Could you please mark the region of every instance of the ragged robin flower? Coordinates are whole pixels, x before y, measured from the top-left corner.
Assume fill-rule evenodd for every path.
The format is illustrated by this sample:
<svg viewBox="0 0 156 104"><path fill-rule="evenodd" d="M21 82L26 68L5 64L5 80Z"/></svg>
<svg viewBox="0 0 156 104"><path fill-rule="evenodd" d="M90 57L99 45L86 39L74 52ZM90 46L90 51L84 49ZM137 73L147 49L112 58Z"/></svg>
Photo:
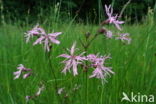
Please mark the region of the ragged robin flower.
<svg viewBox="0 0 156 104"><path fill-rule="evenodd" d="M108 23L113 24L115 25L117 29L121 30L120 24L123 24L125 22L123 21L116 20L118 19L118 15L115 15L114 17L113 13L113 9L110 4L109 6L105 5L105 6L105 10L108 17L109 18L105 21L104 22L104 23Z"/></svg>
<svg viewBox="0 0 156 104"><path fill-rule="evenodd" d="M44 34L45 34L45 30L43 28L39 27L39 25L38 23L35 27L26 33L25 32L26 43L28 43L31 37L32 39L34 36L38 36L38 37Z"/></svg>
<svg viewBox="0 0 156 104"><path fill-rule="evenodd" d="M131 43L131 39L129 35L129 33L124 33L122 34L118 34L116 38L117 39L122 41L123 42L127 41L128 45L129 44Z"/></svg>
<svg viewBox="0 0 156 104"><path fill-rule="evenodd" d="M69 48L68 50L70 54L62 54L58 57L62 57L66 58L62 63L66 64L65 65L65 66L62 72L63 72L65 75L68 70L70 73L71 68L73 70L73 74L74 76L79 74L78 73L77 68L79 64L82 64L85 59L85 57L81 55L85 54L84 53L84 52L79 55L75 55L75 52L76 48L75 50L76 43L74 43L69 51Z"/></svg>
<svg viewBox="0 0 156 104"><path fill-rule="evenodd" d="M26 68L25 68L23 64L21 64L17 67L18 71L14 72L13 75L15 75L14 80L19 78L21 75L21 74L25 72L25 74L23 74L23 79L24 79L30 76L32 74L31 70L32 72L32 69Z"/></svg>
<svg viewBox="0 0 156 104"><path fill-rule="evenodd" d="M49 52L50 51L50 47L52 43L59 44L61 43L59 42L61 41L57 40L57 37L61 34L63 33L61 32L55 32L57 33L53 33L45 34L41 35L33 44L34 45L40 44L44 44L44 47L45 51Z"/></svg>
<svg viewBox="0 0 156 104"><path fill-rule="evenodd" d="M111 57L107 56L100 56L100 57L97 55L91 54L87 56L88 61L92 62L91 63L91 67L94 68L94 72L93 70L92 75L90 75L90 78L94 78L93 77L101 79L105 79L106 77L107 76L111 74L115 74L114 73L111 69L110 67L105 66L105 62L107 58L108 59Z"/></svg>

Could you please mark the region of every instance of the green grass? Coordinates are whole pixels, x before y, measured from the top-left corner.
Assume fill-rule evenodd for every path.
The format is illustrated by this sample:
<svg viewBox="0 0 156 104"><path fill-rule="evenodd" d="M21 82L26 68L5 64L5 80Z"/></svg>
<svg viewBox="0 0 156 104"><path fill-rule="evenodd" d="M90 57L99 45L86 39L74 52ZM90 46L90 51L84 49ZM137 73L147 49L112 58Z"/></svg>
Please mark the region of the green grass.
<svg viewBox="0 0 156 104"><path fill-rule="evenodd" d="M87 53L99 53L102 55L109 54L110 52L112 59L107 61L107 65L112 67L115 74L110 77L107 78L108 83L102 85L100 80L94 78L87 81L88 88L87 89L87 98L86 95L86 83L85 74L80 67L79 70L79 75L74 77L71 73L67 73L67 75L62 74L61 71L63 68L63 64L59 63L64 59L60 58L56 58L59 54L65 53L64 48L70 48L73 42L76 40L78 44L77 45L80 49L80 51L84 51L79 41L79 38L82 38L86 31L87 32L96 33L98 26L94 25L70 24L58 24L42 25L48 32L57 31L61 31L64 33L58 38L62 41L60 45L54 45L51 55L53 69L49 67L42 45L33 46L32 43L34 40L26 45L24 38L24 32L31 29L32 26L6 25L0 27L0 104L26 104L25 95L33 95L36 91L38 87L39 83L43 82L45 84L46 88L39 97L29 101L28 104L61 104L58 99L55 93L54 84L54 77L51 71L54 70L57 78L58 87L65 87L67 92L71 91L71 92L67 98L61 97L61 101L65 100L67 104L86 104L86 102L89 104L135 104L135 103L123 102L121 102L122 92L126 92L128 95L132 92L150 95L151 94L156 95L156 82L155 84L156 74L156 30L154 26L146 24L140 25L135 24L130 26L127 25L123 26L123 31L131 34L132 42L129 46L124 44L118 40L110 39L105 39L102 35L97 38L92 44ZM27 67L33 69L33 75L27 79L21 79L13 80L13 72L16 71L17 64L23 64ZM80 89L74 92L70 90L75 86L75 84L81 85ZM91 74L92 70L90 69L88 73L88 77ZM114 27L110 27L116 32L117 32ZM137 103L136 104L146 104L144 103Z"/></svg>

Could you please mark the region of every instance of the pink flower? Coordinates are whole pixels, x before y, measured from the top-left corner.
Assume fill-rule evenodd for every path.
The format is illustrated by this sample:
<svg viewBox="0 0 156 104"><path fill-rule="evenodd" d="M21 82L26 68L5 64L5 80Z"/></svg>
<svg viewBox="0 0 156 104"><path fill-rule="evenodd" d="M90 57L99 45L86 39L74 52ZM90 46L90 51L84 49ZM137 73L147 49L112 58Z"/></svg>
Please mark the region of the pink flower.
<svg viewBox="0 0 156 104"><path fill-rule="evenodd" d="M45 86L43 84L42 86L38 88L38 90L35 95L35 96L39 96L41 93L45 88Z"/></svg>
<svg viewBox="0 0 156 104"><path fill-rule="evenodd" d="M93 54L89 54L88 56L87 54L87 60L88 60L93 63L96 62L98 56Z"/></svg>
<svg viewBox="0 0 156 104"><path fill-rule="evenodd" d="M115 25L117 29L121 30L120 24L123 24L124 22L125 21L121 21L117 20L118 16L118 15L113 16L113 9L110 4L107 8L107 5L105 5L106 15L107 13L108 19L106 21L111 24L114 24Z"/></svg>
<svg viewBox="0 0 156 104"><path fill-rule="evenodd" d="M63 72L65 75L68 70L70 72L71 67L73 70L73 75L75 75L73 76L78 75L77 68L77 67L79 64L83 64L82 63L85 59L85 57L81 56L85 53L84 52L79 55L78 56L74 55L76 43L74 43L69 51L70 52L69 56L68 54L62 54L58 57L63 57L67 59L62 62L65 63L65 66L62 72Z"/></svg>
<svg viewBox="0 0 156 104"><path fill-rule="evenodd" d="M39 27L39 24L37 24L34 28L26 33L25 34L26 39L26 43L28 43L31 37L32 39L33 37L34 36L39 36L45 34L45 30L43 28Z"/></svg>
<svg viewBox="0 0 156 104"><path fill-rule="evenodd" d="M129 33L122 33L124 34L119 34L118 37L115 38L118 39L122 41L123 42L127 41L128 44L132 43L131 42L131 38L129 37Z"/></svg>
<svg viewBox="0 0 156 104"><path fill-rule="evenodd" d="M53 33L45 34L41 35L33 44L34 45L38 44L42 44L43 42L44 46L44 49L49 52L50 51L50 47L51 43L60 44L60 41L56 40L57 36L59 36L59 35L63 33L61 32L55 32L57 33Z"/></svg>
<svg viewBox="0 0 156 104"><path fill-rule="evenodd" d="M97 31L102 34L103 34L108 38L112 38L113 36L112 31L108 30L107 29L103 27L104 28L101 28Z"/></svg>
<svg viewBox="0 0 156 104"><path fill-rule="evenodd" d="M112 32L108 30L108 32L107 30L105 34L107 38L112 38L113 36Z"/></svg>
<svg viewBox="0 0 156 104"><path fill-rule="evenodd" d="M39 96L40 96L41 92L45 89L45 86L43 85L40 87L39 87L37 92L32 96L28 96L28 94L25 98L27 103L30 99L33 99Z"/></svg>
<svg viewBox="0 0 156 104"><path fill-rule="evenodd" d="M93 71L91 76L89 77L91 78L95 77L101 79L105 79L107 75L110 75L110 73L113 74L115 73L110 69L112 68L104 66L105 62L105 60L111 58L108 56L103 56L99 57L98 55L91 54L87 56L88 60L93 64L91 64L92 68L95 68L94 71Z"/></svg>
<svg viewBox="0 0 156 104"><path fill-rule="evenodd" d="M33 73L29 72L23 75L23 79L25 79L31 75Z"/></svg>
<svg viewBox="0 0 156 104"><path fill-rule="evenodd" d="M19 70L13 73L15 75L14 80L19 78L20 76L23 72L29 72L23 75L23 79L24 79L30 76L32 73L31 74L32 69L25 68L24 65L20 64L19 67L16 68Z"/></svg>

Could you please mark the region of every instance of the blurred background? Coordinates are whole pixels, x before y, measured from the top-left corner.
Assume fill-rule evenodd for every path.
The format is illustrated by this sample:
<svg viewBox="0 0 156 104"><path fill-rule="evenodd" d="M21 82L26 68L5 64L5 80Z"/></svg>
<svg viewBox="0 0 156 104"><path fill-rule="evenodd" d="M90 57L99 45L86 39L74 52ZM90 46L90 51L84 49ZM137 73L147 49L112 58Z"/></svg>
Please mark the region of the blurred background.
<svg viewBox="0 0 156 104"><path fill-rule="evenodd" d="M120 14L121 10L125 7L124 11L122 15L122 19L127 20L129 24L130 23L143 23L148 14L152 14L156 19L156 0L0 0L0 12L1 24L4 23L16 22L23 21L27 21L27 23L31 23L51 21L60 22L62 21L67 22L74 18L75 21L76 19L76 22L89 23L94 23L96 24L102 21L106 17L105 15L104 6L105 4L109 5L110 4L112 5L114 9L114 13L116 13Z"/></svg>

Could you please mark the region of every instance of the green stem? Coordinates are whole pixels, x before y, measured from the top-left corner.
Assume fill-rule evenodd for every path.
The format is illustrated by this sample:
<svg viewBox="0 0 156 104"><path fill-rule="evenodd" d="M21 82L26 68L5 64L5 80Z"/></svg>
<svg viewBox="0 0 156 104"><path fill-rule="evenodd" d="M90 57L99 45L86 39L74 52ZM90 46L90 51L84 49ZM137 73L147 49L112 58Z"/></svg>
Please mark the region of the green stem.
<svg viewBox="0 0 156 104"><path fill-rule="evenodd" d="M88 69L85 69L86 71L85 77L86 81L86 94L85 92L86 100L86 104L88 104ZM87 49L86 47L85 52L87 52L88 48ZM85 64L87 65L89 63L86 62ZM85 53L85 56L87 56L87 53Z"/></svg>
<svg viewBox="0 0 156 104"><path fill-rule="evenodd" d="M57 93L58 89L58 84L56 78L55 72L53 67L51 63L52 63L52 60L50 56L52 55L50 55L51 51L49 52L47 52L48 63L50 68L52 72L52 74L54 78L54 82L55 84L54 85L56 94L58 98L61 103L62 104L62 102L60 98L60 95Z"/></svg>

